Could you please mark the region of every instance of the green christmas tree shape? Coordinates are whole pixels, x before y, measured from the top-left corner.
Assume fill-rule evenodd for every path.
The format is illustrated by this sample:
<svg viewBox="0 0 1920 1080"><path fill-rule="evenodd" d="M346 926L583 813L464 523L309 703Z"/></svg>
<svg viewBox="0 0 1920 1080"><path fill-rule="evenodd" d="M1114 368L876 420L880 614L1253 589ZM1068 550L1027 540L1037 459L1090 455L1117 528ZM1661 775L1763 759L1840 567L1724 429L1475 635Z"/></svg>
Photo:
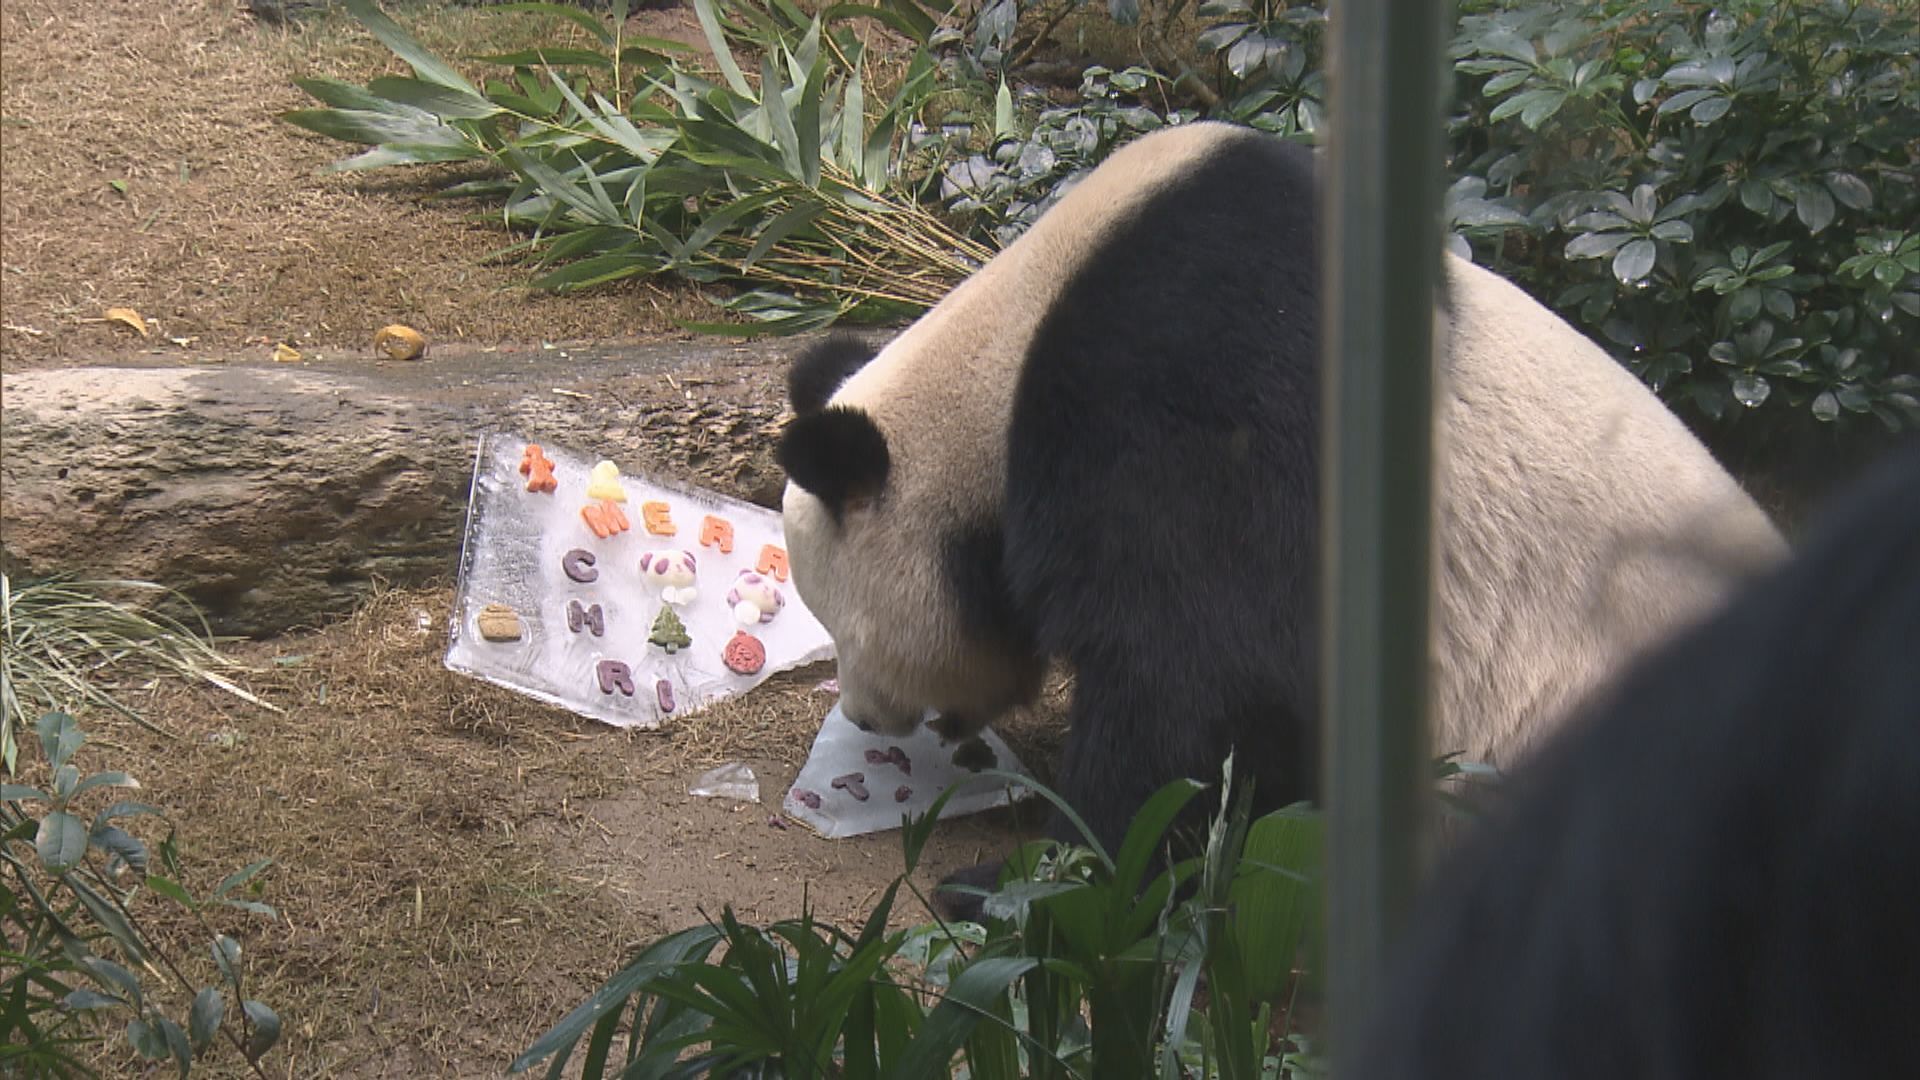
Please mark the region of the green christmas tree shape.
<svg viewBox="0 0 1920 1080"><path fill-rule="evenodd" d="M649 639L650 643L661 647L670 655L682 648L690 647L691 639L684 625L671 606L664 606L653 622Z"/></svg>

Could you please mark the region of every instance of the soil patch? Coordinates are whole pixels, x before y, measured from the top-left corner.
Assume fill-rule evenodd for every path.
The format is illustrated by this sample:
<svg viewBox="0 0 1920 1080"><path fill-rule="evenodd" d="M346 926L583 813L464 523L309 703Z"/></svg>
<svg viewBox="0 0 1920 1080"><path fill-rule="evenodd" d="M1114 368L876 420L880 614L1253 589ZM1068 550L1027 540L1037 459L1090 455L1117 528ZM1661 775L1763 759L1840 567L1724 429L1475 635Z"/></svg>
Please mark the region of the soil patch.
<svg viewBox="0 0 1920 1080"><path fill-rule="evenodd" d="M821 919L854 926L902 866L898 832L830 842L779 816L777 804L803 760L831 698L817 689L830 664L778 676L760 689L652 733L615 731L448 671L441 666L451 589L383 593L353 617L322 630L239 646L235 654L255 669L246 683L285 712L275 715L218 692L165 682L133 696L173 737L163 738L105 714L88 715L84 767L123 769L141 779L144 797L174 815L190 888L203 893L229 871L258 858L273 858L259 898L279 909L278 921L228 912L215 922L244 943L254 995L281 1011L287 1033L269 1068L272 1076L492 1076L611 973L631 949L732 907L745 919L764 922L797 916L808 903ZM942 824L915 879L924 892L946 871L988 857L1031 829L1004 812ZM1042 706L1001 730L1043 777L1057 740L1063 685L1056 684ZM707 767L741 759L755 767L763 796L759 805L689 797L686 787ZM140 908L198 977L213 978L204 939L162 903ZM115 1071L136 1067L123 1041L100 1063ZM926 910L904 895L895 922L926 921Z"/></svg>
<svg viewBox="0 0 1920 1080"><path fill-rule="evenodd" d="M591 339L604 342L675 332L675 318L714 319L714 311L685 286L632 283L563 297L527 290L528 269L485 259L512 240L478 206L422 200L451 175L446 167L329 175L323 168L354 149L276 121L276 113L315 104L291 80L323 74L356 82L402 67L345 13L321 10L290 24L262 24L230 0L72 4L63 0L9 0L0 10L0 155L1 309L0 351L9 366L121 355L153 348L191 356L246 348L265 356L277 340L309 349L369 352L373 331L393 321L414 325L432 341L525 342ZM566 20L436 4L396 7L397 18L438 54L455 57L586 36ZM101 317L112 306L132 306L157 324L154 338L142 339ZM684 37L675 12L654 14L644 32Z"/></svg>

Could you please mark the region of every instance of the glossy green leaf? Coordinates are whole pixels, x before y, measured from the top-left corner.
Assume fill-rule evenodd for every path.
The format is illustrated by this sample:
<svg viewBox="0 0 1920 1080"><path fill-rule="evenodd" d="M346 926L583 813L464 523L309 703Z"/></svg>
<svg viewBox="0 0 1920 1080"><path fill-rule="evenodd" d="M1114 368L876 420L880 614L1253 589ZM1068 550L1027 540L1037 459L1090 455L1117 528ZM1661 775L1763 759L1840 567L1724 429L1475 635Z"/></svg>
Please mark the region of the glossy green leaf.
<svg viewBox="0 0 1920 1080"><path fill-rule="evenodd" d="M241 946L237 941L225 935L217 935L211 945L211 952L217 967L229 985L239 986L239 965L241 957Z"/></svg>
<svg viewBox="0 0 1920 1080"><path fill-rule="evenodd" d="M126 1000L117 996L105 994L86 988L78 988L67 993L61 1002L63 1008L75 1011L91 1011L106 1008L118 1007L126 1004Z"/></svg>
<svg viewBox="0 0 1920 1080"><path fill-rule="evenodd" d="M37 731L45 759L51 768L58 769L66 765L71 757L87 739L69 714L61 712L48 712L41 717L37 725Z"/></svg>
<svg viewBox="0 0 1920 1080"><path fill-rule="evenodd" d="M35 843L36 851L42 866L47 872L58 875L80 864L87 850L89 830L82 820L64 811L49 811L38 826Z"/></svg>
<svg viewBox="0 0 1920 1080"><path fill-rule="evenodd" d="M125 967L97 956L84 956L80 963L101 985L110 987L118 992L117 996L137 1010L143 1008L144 1000L139 980Z"/></svg>
<svg viewBox="0 0 1920 1080"><path fill-rule="evenodd" d="M1836 214L1835 200L1825 189L1807 183L1799 188L1794 201L1795 214L1810 232L1817 234L1831 225Z"/></svg>
<svg viewBox="0 0 1920 1080"><path fill-rule="evenodd" d="M170 1057L170 1050L164 1034L157 1024L153 1024L143 1017L135 1017L127 1024L126 1035L129 1042L142 1058L152 1061L161 1060Z"/></svg>
<svg viewBox="0 0 1920 1080"><path fill-rule="evenodd" d="M196 1051L205 1049L211 1042L224 1016L225 1002L220 990L213 987L205 987L198 992L192 1002L189 1017L189 1032L191 1044Z"/></svg>
<svg viewBox="0 0 1920 1080"><path fill-rule="evenodd" d="M1827 173L1824 179L1827 187L1838 200L1851 209L1862 210L1870 208L1873 203L1873 194L1871 188L1858 175L1843 171Z"/></svg>
<svg viewBox="0 0 1920 1080"><path fill-rule="evenodd" d="M252 1061L257 1061L279 1041L281 1030L281 1022L276 1012L260 1001L249 999L242 1001L242 1011L251 1028L244 1044L245 1056Z"/></svg>
<svg viewBox="0 0 1920 1080"><path fill-rule="evenodd" d="M1650 239L1635 239L1621 248L1613 258L1612 271L1615 277L1624 284L1630 284L1644 278L1654 267L1657 256L1656 244Z"/></svg>
<svg viewBox="0 0 1920 1080"><path fill-rule="evenodd" d="M121 828L109 824L95 827L90 831L89 843L110 855L116 857L135 873L146 874L149 861L148 851L144 843Z"/></svg>

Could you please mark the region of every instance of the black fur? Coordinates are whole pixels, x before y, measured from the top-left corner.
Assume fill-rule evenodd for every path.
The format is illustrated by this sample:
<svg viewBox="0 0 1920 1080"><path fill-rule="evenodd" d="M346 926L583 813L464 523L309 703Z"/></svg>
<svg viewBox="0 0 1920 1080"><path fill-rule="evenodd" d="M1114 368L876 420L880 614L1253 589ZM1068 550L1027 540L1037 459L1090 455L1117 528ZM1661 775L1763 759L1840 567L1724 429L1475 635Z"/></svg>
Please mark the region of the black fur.
<svg viewBox="0 0 1920 1080"><path fill-rule="evenodd" d="M962 629L976 639L1002 643L1011 654L1033 655L1030 630L1020 616L1009 593L1004 566L1005 536L997 524L984 523L955 531L948 537L943 556L944 575L952 591Z"/></svg>
<svg viewBox="0 0 1920 1080"><path fill-rule="evenodd" d="M1778 573L1754 584L1716 617L1635 668L1581 720L1512 777L1499 807L1443 870L1412 925L1354 1076L1363 1080L1703 1078L1920 1077L1920 727L1920 444L1875 472Z"/></svg>
<svg viewBox="0 0 1920 1080"><path fill-rule="evenodd" d="M1032 629L1040 653L1068 660L1076 676L1070 731L1054 781L1105 847L1114 851L1133 814L1151 793L1176 778L1216 779L1230 748L1264 808L1313 797L1317 760L1318 315L1316 192L1310 151L1274 138L1249 134L1226 144L1152 199L1090 255L1038 330L1021 372L1009 434L1004 566L1013 620ZM1048 827L1057 839L1080 839L1057 812ZM977 905L947 897L951 911L971 916Z"/></svg>
<svg viewBox="0 0 1920 1080"><path fill-rule="evenodd" d="M799 415L784 430L775 458L795 483L818 497L838 521L850 502L876 497L884 487L892 463L885 437L868 414L856 408L836 406Z"/></svg>
<svg viewBox="0 0 1920 1080"><path fill-rule="evenodd" d="M843 333L836 333L806 349L793 361L788 373L789 400L796 414L805 415L821 410L844 382L868 363L878 352L864 339Z"/></svg>

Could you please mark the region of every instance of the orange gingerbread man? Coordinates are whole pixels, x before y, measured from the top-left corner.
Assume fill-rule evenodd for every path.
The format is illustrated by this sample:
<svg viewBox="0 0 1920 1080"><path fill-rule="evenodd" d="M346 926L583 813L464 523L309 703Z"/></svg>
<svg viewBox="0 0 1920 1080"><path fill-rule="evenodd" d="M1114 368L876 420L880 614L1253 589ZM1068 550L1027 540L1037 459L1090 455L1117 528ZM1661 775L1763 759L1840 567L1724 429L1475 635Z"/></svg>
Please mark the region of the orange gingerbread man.
<svg viewBox="0 0 1920 1080"><path fill-rule="evenodd" d="M536 444L527 444L518 470L522 475L528 477L526 491L552 493L557 489L557 481L553 473L554 463L544 455L542 448Z"/></svg>

